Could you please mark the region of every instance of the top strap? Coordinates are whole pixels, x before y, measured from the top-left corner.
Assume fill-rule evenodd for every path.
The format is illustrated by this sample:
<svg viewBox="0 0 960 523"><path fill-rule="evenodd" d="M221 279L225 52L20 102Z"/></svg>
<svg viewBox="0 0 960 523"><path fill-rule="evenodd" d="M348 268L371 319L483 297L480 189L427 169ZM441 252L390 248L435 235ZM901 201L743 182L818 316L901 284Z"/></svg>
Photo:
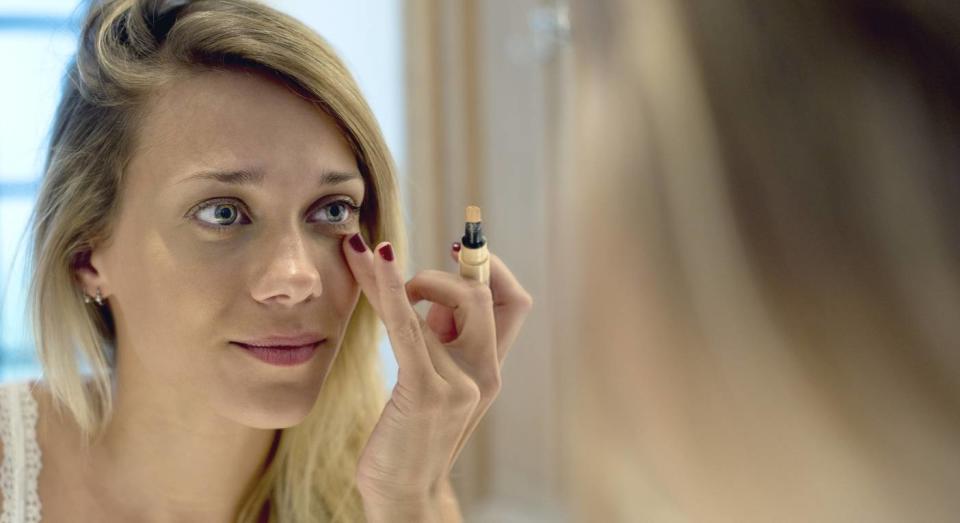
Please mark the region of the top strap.
<svg viewBox="0 0 960 523"><path fill-rule="evenodd" d="M31 394L29 382L16 382L0 385L0 436L3 446L3 460L0 466L0 489L3 495L3 511L0 515L0 523L40 523L41 507L38 494L38 478L42 463L40 450L36 438L36 427L38 416L37 402Z"/></svg>

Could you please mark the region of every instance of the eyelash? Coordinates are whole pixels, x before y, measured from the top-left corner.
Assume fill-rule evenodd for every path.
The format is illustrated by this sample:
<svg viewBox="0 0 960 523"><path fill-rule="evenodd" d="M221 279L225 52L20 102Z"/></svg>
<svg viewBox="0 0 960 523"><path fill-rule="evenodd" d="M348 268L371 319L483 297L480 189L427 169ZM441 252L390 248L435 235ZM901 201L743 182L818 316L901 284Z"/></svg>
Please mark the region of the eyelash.
<svg viewBox="0 0 960 523"><path fill-rule="evenodd" d="M341 203L349 209L350 216L347 221L340 223L330 223L329 226L337 230L348 230L358 218L361 207L354 204L351 199L341 198L330 202L317 209L317 210ZM220 198L206 201L194 207L188 214L188 216L195 219L196 215L202 210L215 205L223 203L229 203L233 205L235 199L231 198ZM217 232L224 232L228 229L234 228L237 222L229 225L220 225L212 224L200 220L196 220L202 227L213 230ZM245 214L246 210L242 210L240 214ZM242 204L237 207L242 208Z"/></svg>

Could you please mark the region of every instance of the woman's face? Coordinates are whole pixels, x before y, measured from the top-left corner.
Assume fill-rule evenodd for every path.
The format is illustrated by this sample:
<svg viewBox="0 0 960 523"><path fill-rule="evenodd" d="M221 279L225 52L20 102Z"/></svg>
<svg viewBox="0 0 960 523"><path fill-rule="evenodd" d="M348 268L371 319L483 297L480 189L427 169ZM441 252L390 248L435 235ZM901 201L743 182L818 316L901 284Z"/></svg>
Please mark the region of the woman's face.
<svg viewBox="0 0 960 523"><path fill-rule="evenodd" d="M365 189L352 151L333 119L275 81L250 73L217 71L200 73L177 81L151 101L126 176L116 228L110 242L93 251L90 264L97 270L82 275L88 290L102 287L114 314L118 338L118 373L121 387L148 385L158 394L174 394L190 404L202 402L222 416L254 428L281 428L299 423L311 409L340 346L347 323L359 297L359 288L341 252L342 236L359 232L359 216L349 206L362 204ZM231 342L305 331L320 333L326 340L308 363L281 368L261 361ZM239 171L262 176L262 183L233 184L195 175L199 173ZM353 175L345 181L323 184L325 174Z"/></svg>

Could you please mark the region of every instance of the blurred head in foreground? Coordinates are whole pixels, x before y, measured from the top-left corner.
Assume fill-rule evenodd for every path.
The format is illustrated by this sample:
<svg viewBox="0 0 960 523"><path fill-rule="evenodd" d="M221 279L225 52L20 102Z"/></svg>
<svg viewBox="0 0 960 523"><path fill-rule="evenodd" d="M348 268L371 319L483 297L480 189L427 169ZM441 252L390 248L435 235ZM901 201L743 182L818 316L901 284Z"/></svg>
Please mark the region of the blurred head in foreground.
<svg viewBox="0 0 960 523"><path fill-rule="evenodd" d="M577 314L584 320L577 365L581 381L571 438L578 521L945 521L960 514L960 354L960 184L960 3L946 1L908 2L709 0L610 1L575 4L577 172L592 172L589 189L578 194L574 209L590 210L569 253L579 257ZM601 252L604 271L590 268Z"/></svg>

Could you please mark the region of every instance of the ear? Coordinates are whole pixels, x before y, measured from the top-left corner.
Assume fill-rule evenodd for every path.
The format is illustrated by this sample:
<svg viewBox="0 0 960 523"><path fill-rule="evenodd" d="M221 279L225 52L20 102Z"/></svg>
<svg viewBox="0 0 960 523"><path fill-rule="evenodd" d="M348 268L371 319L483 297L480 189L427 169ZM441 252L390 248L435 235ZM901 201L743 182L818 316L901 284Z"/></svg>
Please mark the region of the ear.
<svg viewBox="0 0 960 523"><path fill-rule="evenodd" d="M87 249L77 253L73 257L72 268L75 278L79 283L82 292L89 296L95 296L97 287L99 287L103 296L109 295L107 278L99 269L103 267L102 262L102 253L97 249Z"/></svg>

